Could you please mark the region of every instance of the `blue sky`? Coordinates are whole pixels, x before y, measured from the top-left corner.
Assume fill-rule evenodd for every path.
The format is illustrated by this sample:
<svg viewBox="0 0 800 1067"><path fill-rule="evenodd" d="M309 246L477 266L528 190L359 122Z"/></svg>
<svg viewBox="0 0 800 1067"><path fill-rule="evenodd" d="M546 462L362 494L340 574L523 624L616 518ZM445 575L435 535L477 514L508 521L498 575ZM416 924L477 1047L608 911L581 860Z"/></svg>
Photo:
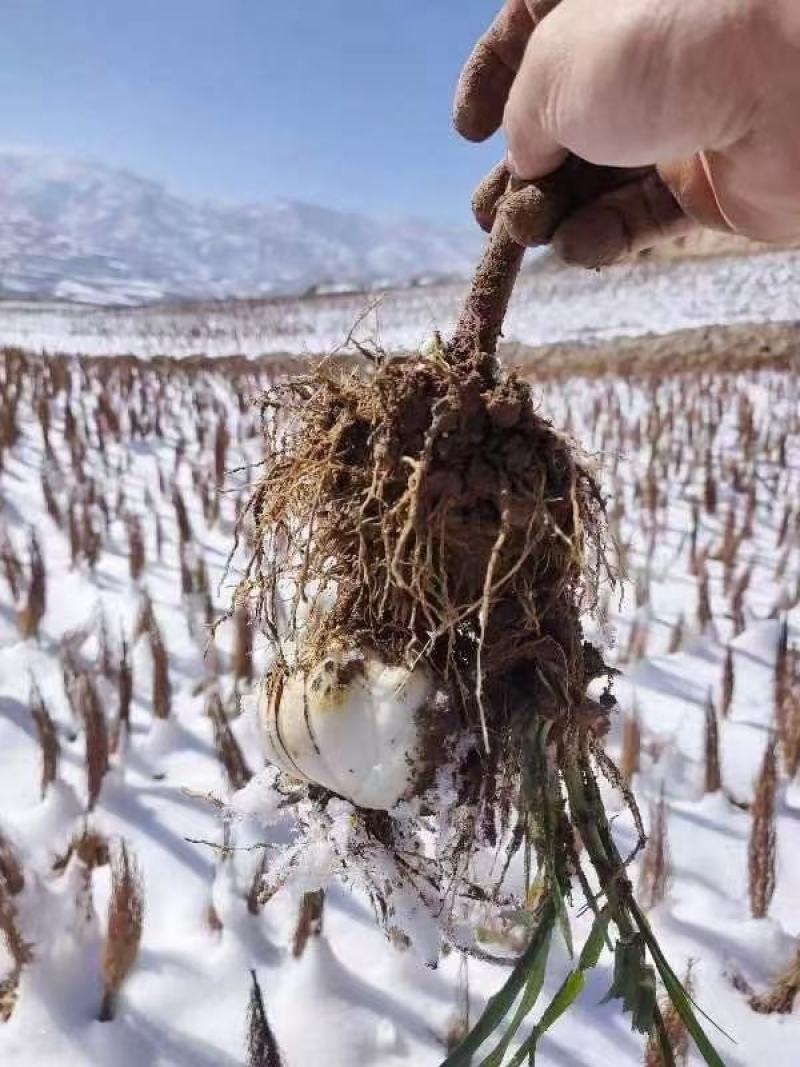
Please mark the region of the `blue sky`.
<svg viewBox="0 0 800 1067"><path fill-rule="evenodd" d="M246 200L285 196L386 215L411 215L454 224L467 219L471 187L503 151L499 143L478 147L462 143L450 127L451 97L460 65L500 0L4 0L0 4L0 144L44 149L122 166L165 182L177 192L193 196Z"/></svg>

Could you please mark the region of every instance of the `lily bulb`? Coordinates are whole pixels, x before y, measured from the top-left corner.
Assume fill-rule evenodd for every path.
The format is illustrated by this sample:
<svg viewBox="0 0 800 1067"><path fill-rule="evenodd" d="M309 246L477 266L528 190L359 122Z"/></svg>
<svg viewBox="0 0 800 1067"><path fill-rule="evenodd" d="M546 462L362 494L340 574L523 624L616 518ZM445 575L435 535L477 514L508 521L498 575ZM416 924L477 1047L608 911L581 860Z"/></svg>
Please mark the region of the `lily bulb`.
<svg viewBox="0 0 800 1067"><path fill-rule="evenodd" d="M261 696L261 714L267 759L289 775L326 788L362 808L389 810L403 799L412 795L420 769L422 740L425 730L425 712L432 702L435 687L430 673L425 667L409 668L386 664L375 653L333 651L308 671L298 671L272 681Z"/></svg>

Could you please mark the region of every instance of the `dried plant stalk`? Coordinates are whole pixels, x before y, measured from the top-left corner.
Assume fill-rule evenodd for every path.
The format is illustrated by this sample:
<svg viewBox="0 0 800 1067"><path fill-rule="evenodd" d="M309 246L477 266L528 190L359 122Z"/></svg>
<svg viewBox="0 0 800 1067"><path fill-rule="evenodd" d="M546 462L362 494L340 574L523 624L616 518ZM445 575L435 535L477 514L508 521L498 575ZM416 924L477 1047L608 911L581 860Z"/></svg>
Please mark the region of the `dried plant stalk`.
<svg viewBox="0 0 800 1067"><path fill-rule="evenodd" d="M756 788L752 811L752 822L749 846L749 859L748 864L751 913L754 918L763 918L767 915L776 884L776 851L777 837L776 814L777 764L776 750L777 740L774 735L767 746Z"/></svg>
<svg viewBox="0 0 800 1067"><path fill-rule="evenodd" d="M497 219L483 257L475 273L470 292L450 346L456 360L469 359L484 354L492 354L496 351L508 305L526 251L507 234L502 219Z"/></svg>
<svg viewBox="0 0 800 1067"><path fill-rule="evenodd" d="M630 714L626 716L623 727L622 750L619 767L623 779L626 784L630 784L640 767L641 737L641 730L638 709L635 705Z"/></svg>
<svg viewBox="0 0 800 1067"><path fill-rule="evenodd" d="M264 889L269 860L267 850L264 849L252 877L247 895L247 907L249 914L254 915L259 915L263 903L262 896Z"/></svg>
<svg viewBox="0 0 800 1067"><path fill-rule="evenodd" d="M718 791L722 788L719 744L719 730L716 710L711 692L709 692L705 706L704 755L704 793L713 793Z"/></svg>
<svg viewBox="0 0 800 1067"><path fill-rule="evenodd" d="M671 630L668 646L668 654L674 654L681 650L683 642L684 630L684 618L681 614L676 620Z"/></svg>
<svg viewBox="0 0 800 1067"><path fill-rule="evenodd" d="M663 786L657 804L651 807L651 827L646 849L643 857L639 888L645 907L651 908L662 902L665 898L668 886L670 871L668 836L668 815Z"/></svg>
<svg viewBox="0 0 800 1067"><path fill-rule="evenodd" d="M456 990L456 1005L453 1017L446 1035L445 1043L448 1053L453 1052L461 1043L469 1032L470 1028L469 960L467 954L462 954L459 967Z"/></svg>
<svg viewBox="0 0 800 1067"><path fill-rule="evenodd" d="M102 1022L110 1021L114 1018L119 993L136 960L142 935L144 912L144 889L141 872L135 859L129 852L124 841L112 861L112 885L103 955L103 997L98 1018Z"/></svg>
<svg viewBox="0 0 800 1067"><path fill-rule="evenodd" d="M38 741L42 756L41 785L41 796L45 796L48 788L57 778L60 748L55 724L38 688L34 685L31 692L30 705L31 714L35 724Z"/></svg>
<svg viewBox="0 0 800 1067"><path fill-rule="evenodd" d="M300 958L304 953L308 943L312 937L319 937L322 932L325 895L323 890L316 890L305 893L300 905L298 918L293 941L293 954L295 958Z"/></svg>
<svg viewBox="0 0 800 1067"><path fill-rule="evenodd" d="M2 564L4 576L14 603L18 603L24 580L24 570L8 534L7 530L3 529L0 535L0 560Z"/></svg>
<svg viewBox="0 0 800 1067"><path fill-rule="evenodd" d="M117 672L117 689L118 703L117 716L112 743L112 751L117 751L120 745L129 734L130 730L130 718L133 695L133 677L127 640L123 634L121 642L120 657Z"/></svg>
<svg viewBox="0 0 800 1067"><path fill-rule="evenodd" d="M762 994L751 992L748 999L751 1007L755 1012L762 1014L792 1014L800 989L800 944L788 966L776 976L767 992Z"/></svg>
<svg viewBox="0 0 800 1067"><path fill-rule="evenodd" d="M234 637L232 655L232 671L236 680L251 683L253 676L253 666L252 662L253 648L253 626L247 604L243 602L237 606L233 616Z"/></svg>
<svg viewBox="0 0 800 1067"><path fill-rule="evenodd" d="M109 744L107 726L104 712L95 686L90 676L83 673L75 681L75 706L85 733L85 748L87 775L88 811L93 810L100 795L103 779L109 768Z"/></svg>
<svg viewBox="0 0 800 1067"><path fill-rule="evenodd" d="M22 863L18 856L14 847L5 835L0 830L0 879L4 884L9 894L13 896L18 894L24 889L25 881Z"/></svg>
<svg viewBox="0 0 800 1067"><path fill-rule="evenodd" d="M128 549L129 571L131 579L135 582L140 579L145 570L146 564L146 552L144 534L140 518L136 515L130 515L126 522L128 538Z"/></svg>
<svg viewBox="0 0 800 1067"><path fill-rule="evenodd" d="M252 984L248 1012L248 1054L247 1063L248 1067L283 1067L283 1062L278 1045L268 1021L261 989L255 971L251 971Z"/></svg>
<svg viewBox="0 0 800 1067"><path fill-rule="evenodd" d="M40 625L46 610L46 596L47 586L44 560L38 540L35 534L31 533L29 541L29 563L30 575L26 602L18 616L18 628L23 639L38 637Z"/></svg>
<svg viewBox="0 0 800 1067"><path fill-rule="evenodd" d="M34 957L32 945L26 940L20 927L19 918L12 894L5 879L0 876L0 933L13 963L9 974L0 984L0 1021L7 1021L13 1012L16 1001L18 987L23 967L31 963Z"/></svg>
<svg viewBox="0 0 800 1067"><path fill-rule="evenodd" d="M153 624L149 633L149 640L152 659L152 698L153 714L157 719L166 720L170 717L172 691L169 673L169 656L161 631L153 616Z"/></svg>
<svg viewBox="0 0 800 1067"><path fill-rule="evenodd" d="M735 671L733 651L729 644L726 649L725 661L724 662L720 706L720 712L724 720L728 717L733 699L735 684Z"/></svg>
<svg viewBox="0 0 800 1067"><path fill-rule="evenodd" d="M229 724L222 701L218 692L214 692L209 700L207 709L213 728L215 749L224 769L231 789L236 790L243 788L252 777L252 773L247 765L240 747Z"/></svg>
<svg viewBox="0 0 800 1067"><path fill-rule="evenodd" d="M107 838L87 822L81 830L73 836L65 852L54 861L52 870L59 873L65 870L74 856L91 872L96 868L104 866L110 862L110 851Z"/></svg>
<svg viewBox="0 0 800 1067"><path fill-rule="evenodd" d="M689 1035L685 1024L668 998L663 1000L660 1006L667 1038L674 1058L675 1067L687 1067L690 1045ZM654 1032L650 1035L645 1054L644 1067L667 1067L662 1052L658 1035ZM692 964L690 960L683 983L688 996L693 996Z"/></svg>

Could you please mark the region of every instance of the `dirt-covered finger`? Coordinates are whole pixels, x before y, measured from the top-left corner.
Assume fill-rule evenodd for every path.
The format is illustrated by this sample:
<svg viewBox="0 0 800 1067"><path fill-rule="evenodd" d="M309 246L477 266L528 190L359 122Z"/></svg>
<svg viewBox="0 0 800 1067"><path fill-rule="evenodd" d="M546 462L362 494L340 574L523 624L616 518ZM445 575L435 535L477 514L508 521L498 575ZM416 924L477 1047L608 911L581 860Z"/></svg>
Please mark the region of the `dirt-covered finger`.
<svg viewBox="0 0 800 1067"><path fill-rule="evenodd" d="M492 215L499 210L507 230L514 240L526 247L536 247L550 242L555 232L567 216L584 206L625 185L637 181L652 172L652 168L627 169L621 168L598 167L571 155L555 174L531 183L512 179L503 197L494 190L495 199L491 205L487 196L487 205L491 207Z"/></svg>
<svg viewBox="0 0 800 1067"><path fill-rule="evenodd" d="M607 193L570 214L560 225L553 236L553 249L564 262L593 269L610 265L655 246L663 241L684 236L696 228L697 223L686 215L666 185L655 171L650 171L642 178Z"/></svg>
<svg viewBox="0 0 800 1067"><path fill-rule="evenodd" d="M454 121L457 131L470 141L484 141L500 127L506 102L515 76L520 66L528 40L538 22L556 6L559 0L506 0L501 11L489 29L478 41L460 76L456 92L454 107Z"/></svg>
<svg viewBox="0 0 800 1067"><path fill-rule="evenodd" d="M571 201L570 192L565 184L554 177L534 184L512 183L512 188L498 206L498 211L508 233L519 244L525 247L537 247L548 243L569 209Z"/></svg>
<svg viewBox="0 0 800 1067"><path fill-rule="evenodd" d="M491 233L499 201L504 196L508 189L509 175L505 161L501 161L482 180L476 188L472 200L472 208L475 219L480 227L486 232Z"/></svg>

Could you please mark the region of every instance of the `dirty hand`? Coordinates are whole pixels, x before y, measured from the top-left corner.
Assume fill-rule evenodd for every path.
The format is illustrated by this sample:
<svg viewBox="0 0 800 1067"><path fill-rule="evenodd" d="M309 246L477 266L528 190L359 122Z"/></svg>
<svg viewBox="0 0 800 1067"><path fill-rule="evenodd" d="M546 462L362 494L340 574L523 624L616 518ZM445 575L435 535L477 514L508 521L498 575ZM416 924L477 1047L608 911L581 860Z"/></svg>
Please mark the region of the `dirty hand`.
<svg viewBox="0 0 800 1067"><path fill-rule="evenodd" d="M476 193L476 216L487 226L499 205L511 234L523 244L551 241L564 260L593 267L610 263L670 237L681 236L699 224L771 242L800 237L800 4L795 0L609 0L506 0L503 10L476 47L461 76L454 106L456 127L468 140L484 140L503 125L509 145L508 165L517 178L545 180L505 196L508 173L501 164Z"/></svg>

